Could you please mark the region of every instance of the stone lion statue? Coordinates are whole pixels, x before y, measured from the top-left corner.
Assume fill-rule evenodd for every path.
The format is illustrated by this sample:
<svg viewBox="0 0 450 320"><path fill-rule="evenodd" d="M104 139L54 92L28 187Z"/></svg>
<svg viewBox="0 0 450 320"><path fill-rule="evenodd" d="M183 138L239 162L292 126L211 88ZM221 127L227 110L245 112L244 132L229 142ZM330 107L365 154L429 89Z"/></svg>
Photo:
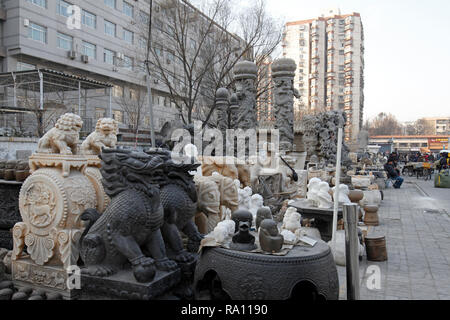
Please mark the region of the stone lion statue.
<svg viewBox="0 0 450 320"><path fill-rule="evenodd" d="M250 177L250 173L249 166L245 163L234 157L214 157L200 156L199 159L202 163L202 176L211 176L215 172L217 172L224 176L232 178L234 180L238 179L244 187L251 186Z"/></svg>
<svg viewBox="0 0 450 320"><path fill-rule="evenodd" d="M97 155L101 154L103 148L110 148L115 149L117 142L118 122L111 118L102 118L97 121L95 131L90 134L84 141L81 146L81 153L85 155Z"/></svg>
<svg viewBox="0 0 450 320"><path fill-rule="evenodd" d="M77 154L78 150L79 133L83 123L79 115L71 113L66 113L59 118L54 128L50 129L39 141L38 144L37 153L56 154L62 154L66 155Z"/></svg>

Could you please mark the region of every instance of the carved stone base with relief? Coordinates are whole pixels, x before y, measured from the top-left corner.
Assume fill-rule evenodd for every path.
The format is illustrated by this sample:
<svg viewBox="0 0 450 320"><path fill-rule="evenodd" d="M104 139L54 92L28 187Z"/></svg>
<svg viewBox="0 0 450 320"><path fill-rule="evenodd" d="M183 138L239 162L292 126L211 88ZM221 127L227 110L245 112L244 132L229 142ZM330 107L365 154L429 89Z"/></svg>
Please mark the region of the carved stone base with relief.
<svg viewBox="0 0 450 320"><path fill-rule="evenodd" d="M35 154L29 159L33 174L24 182L19 195L19 207L23 222L17 223L13 229L14 247L12 257L13 280L34 287L48 287L52 283L49 277L58 277L58 281L65 281L67 274L66 270L69 266L76 265L79 257L79 250L78 243L85 226L79 217L86 209L97 208L96 191L90 179L84 174L87 167L88 162L84 156L51 154ZM58 289L64 291L63 297L72 298L71 290L61 285ZM22 257L25 245L29 256L26 260Z"/></svg>

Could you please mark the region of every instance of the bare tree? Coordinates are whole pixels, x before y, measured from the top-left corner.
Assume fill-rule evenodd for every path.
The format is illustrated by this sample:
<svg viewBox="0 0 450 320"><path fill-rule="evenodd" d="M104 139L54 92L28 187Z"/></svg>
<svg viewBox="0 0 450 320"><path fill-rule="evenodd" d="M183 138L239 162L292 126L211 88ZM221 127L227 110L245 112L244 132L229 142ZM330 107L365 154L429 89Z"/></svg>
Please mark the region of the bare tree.
<svg viewBox="0 0 450 320"><path fill-rule="evenodd" d="M127 121L127 123L134 134L135 142L137 143L139 131L140 128L145 115L146 99L146 92L142 88L138 86L134 86L115 99L115 101L121 108Z"/></svg>
<svg viewBox="0 0 450 320"><path fill-rule="evenodd" d="M58 92L60 91L55 92L51 95L48 94L44 96L44 105L42 111L40 108L40 93L28 90L18 90L17 100L20 105L27 110L29 110L36 118L36 128L35 133L38 137L42 137L49 128L54 126L59 117L68 111L66 96L64 91ZM18 88L20 88L20 84L18 84Z"/></svg>
<svg viewBox="0 0 450 320"><path fill-rule="evenodd" d="M147 46L140 44L137 49L140 61L149 61L149 73L160 80L169 91L171 101L178 111L184 124L191 124L195 120L201 120L204 125L216 126L214 112L215 93L219 87L233 88L232 71L237 62L244 59L251 60L259 64L273 52L281 41L282 24L274 20L267 12L264 0L249 0L241 11L231 0L196 1L196 7L184 0L168 0L161 4L159 12L153 11L151 24L142 19L136 21L142 39L147 42ZM150 59L146 58L148 48Z"/></svg>
<svg viewBox="0 0 450 320"><path fill-rule="evenodd" d="M381 112L375 118L368 123L369 127L368 129L371 136L376 135L398 135L402 134L402 126L393 114Z"/></svg>

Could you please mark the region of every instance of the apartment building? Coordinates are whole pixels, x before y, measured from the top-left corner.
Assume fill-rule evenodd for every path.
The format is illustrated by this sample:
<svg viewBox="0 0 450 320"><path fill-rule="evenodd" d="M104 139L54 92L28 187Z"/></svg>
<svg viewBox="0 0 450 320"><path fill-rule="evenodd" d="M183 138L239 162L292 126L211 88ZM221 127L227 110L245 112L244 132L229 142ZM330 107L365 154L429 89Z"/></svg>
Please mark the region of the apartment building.
<svg viewBox="0 0 450 320"><path fill-rule="evenodd" d="M146 50L146 40L142 35L142 26L149 23L150 0L0 0L0 72L4 73L35 69L49 69L112 84L112 89L100 89L92 93L82 92L83 96L80 100L75 94L67 99L66 105L74 104L72 110L78 110L77 102L82 100L81 115L85 123L89 122L94 126L98 118L110 116L121 122L122 129L126 133L128 119L123 107L123 101L131 101L139 99L137 90L146 93L146 69L142 52ZM166 123L180 120L179 112L171 101L169 91L158 74L153 74L151 83L155 130L159 132ZM182 66L178 65L173 51L164 46L164 37L167 33L161 31L171 29L163 15L165 10L174 5L174 0L153 0L153 17L154 33L161 46L157 51L165 66L175 74L182 71ZM150 124L149 107L144 107L141 128L148 131ZM1 106L11 105L11 94L3 93ZM72 18L78 9L81 19L78 24ZM0 127L5 123L6 119L0 119ZM149 106L145 97L144 103Z"/></svg>
<svg viewBox="0 0 450 320"><path fill-rule="evenodd" d="M344 110L347 115L347 124L345 130L345 139L347 143L355 143L363 123L364 97L363 91L364 85L364 35L362 21L359 13L341 14L339 10L334 9L317 18L290 22L286 23L282 44L283 48L283 56L294 59L298 67L295 78L294 85L299 91L302 97L295 102L295 112L307 113L331 110Z"/></svg>
<svg viewBox="0 0 450 320"><path fill-rule="evenodd" d="M450 135L450 117L434 117L432 118L424 118L423 120L427 122L434 130L434 134L437 135Z"/></svg>

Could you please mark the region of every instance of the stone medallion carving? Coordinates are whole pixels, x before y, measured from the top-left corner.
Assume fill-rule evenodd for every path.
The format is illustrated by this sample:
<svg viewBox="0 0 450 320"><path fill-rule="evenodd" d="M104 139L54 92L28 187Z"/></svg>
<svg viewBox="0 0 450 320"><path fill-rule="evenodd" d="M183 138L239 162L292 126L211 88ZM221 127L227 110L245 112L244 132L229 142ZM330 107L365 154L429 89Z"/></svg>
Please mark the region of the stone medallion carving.
<svg viewBox="0 0 450 320"><path fill-rule="evenodd" d="M43 265L55 256L55 249L58 248L58 256L64 265L71 265L70 261L77 261L78 255L75 244L83 227L80 216L87 208L95 208L97 201L95 191L90 181L81 172L72 170L70 176L65 179L60 168L41 168L31 175L25 182L22 187L19 198L19 207L22 215L23 223L16 225L13 232L15 244L13 260L19 258L25 244L32 260L38 265Z"/></svg>

